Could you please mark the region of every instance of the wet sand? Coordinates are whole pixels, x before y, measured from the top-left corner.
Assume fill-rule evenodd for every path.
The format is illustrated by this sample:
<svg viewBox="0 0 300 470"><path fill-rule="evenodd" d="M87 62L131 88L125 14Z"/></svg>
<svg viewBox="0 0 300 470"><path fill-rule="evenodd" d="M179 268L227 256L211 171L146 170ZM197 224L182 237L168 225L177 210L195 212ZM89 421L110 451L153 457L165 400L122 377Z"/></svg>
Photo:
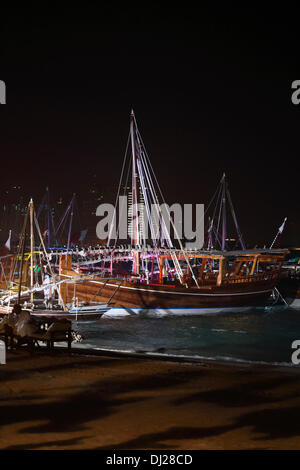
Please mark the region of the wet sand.
<svg viewBox="0 0 300 470"><path fill-rule="evenodd" d="M36 353L32 356L26 351L8 352L6 365L0 365L0 449L66 449L111 449L115 450L136 449L144 450L185 449L300 449L300 367L271 369L264 366L256 367L198 363L181 363L129 357L89 356L75 354L69 355L61 351L54 353Z"/></svg>

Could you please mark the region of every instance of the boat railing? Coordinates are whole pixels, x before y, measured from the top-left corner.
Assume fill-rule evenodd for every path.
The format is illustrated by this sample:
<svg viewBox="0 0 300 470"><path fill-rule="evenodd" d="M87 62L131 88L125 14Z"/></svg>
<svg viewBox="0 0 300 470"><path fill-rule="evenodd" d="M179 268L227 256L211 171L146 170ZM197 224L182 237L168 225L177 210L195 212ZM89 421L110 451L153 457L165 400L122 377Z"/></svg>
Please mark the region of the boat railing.
<svg viewBox="0 0 300 470"><path fill-rule="evenodd" d="M257 282L261 281L272 280L277 279L279 275L279 271L274 271L276 272L266 272L264 273L251 275L243 277L230 277L224 278L222 284L227 284L246 283Z"/></svg>

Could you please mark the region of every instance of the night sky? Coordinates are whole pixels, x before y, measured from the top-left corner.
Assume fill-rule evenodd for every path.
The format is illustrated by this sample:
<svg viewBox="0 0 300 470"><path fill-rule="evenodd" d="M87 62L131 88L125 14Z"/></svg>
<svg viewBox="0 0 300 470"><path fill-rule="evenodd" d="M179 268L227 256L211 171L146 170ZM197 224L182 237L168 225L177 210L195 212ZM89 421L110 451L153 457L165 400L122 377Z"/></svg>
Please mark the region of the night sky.
<svg viewBox="0 0 300 470"><path fill-rule="evenodd" d="M260 11L240 9L235 17L230 11L214 13L203 9L176 8L166 9L150 4L142 9L102 7L98 9L61 9L55 12L44 6L40 12L20 9L5 11L1 18L1 58L0 79L7 83L7 104L0 107L1 189L16 184L23 186L25 195L39 202L48 184L53 195L71 196L73 192L82 194L96 178L102 188L107 202L113 202L116 194L129 128L130 110L134 109L141 134L167 202L208 204L224 171L228 177L230 191L243 234L248 246L270 244L285 215L288 219L283 241L287 245L300 245L298 148L300 108L291 102L291 83L300 78L298 71L300 37L296 14L278 15L274 19Z"/></svg>

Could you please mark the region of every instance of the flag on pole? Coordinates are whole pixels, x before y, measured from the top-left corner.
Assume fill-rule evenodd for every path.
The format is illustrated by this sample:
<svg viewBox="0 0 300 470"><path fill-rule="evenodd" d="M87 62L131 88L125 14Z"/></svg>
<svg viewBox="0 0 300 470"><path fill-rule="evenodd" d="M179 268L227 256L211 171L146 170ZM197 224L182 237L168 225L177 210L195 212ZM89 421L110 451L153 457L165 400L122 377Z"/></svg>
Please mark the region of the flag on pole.
<svg viewBox="0 0 300 470"><path fill-rule="evenodd" d="M8 238L4 246L0 251L0 256L4 256L8 254L10 252L11 246L11 231L10 229Z"/></svg>
<svg viewBox="0 0 300 470"><path fill-rule="evenodd" d="M282 233L287 219L287 217L285 217L285 218L282 225L279 227L278 232L281 233Z"/></svg>
<svg viewBox="0 0 300 470"><path fill-rule="evenodd" d="M282 224L279 228L277 233L270 247L271 250L274 246L274 248L278 248L280 247L280 243L281 235L284 229L287 218L286 216Z"/></svg>

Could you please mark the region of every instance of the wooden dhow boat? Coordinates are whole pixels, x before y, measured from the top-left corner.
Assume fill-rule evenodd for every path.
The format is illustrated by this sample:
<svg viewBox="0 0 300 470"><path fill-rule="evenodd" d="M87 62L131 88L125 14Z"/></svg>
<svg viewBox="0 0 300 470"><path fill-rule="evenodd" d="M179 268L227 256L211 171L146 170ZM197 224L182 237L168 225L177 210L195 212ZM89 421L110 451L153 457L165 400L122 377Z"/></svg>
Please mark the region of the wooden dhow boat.
<svg viewBox="0 0 300 470"><path fill-rule="evenodd" d="M182 282L179 281L174 270L168 272L168 278L164 277L165 263L174 261L174 253L160 253L148 256L143 253L139 253L140 260L151 263L153 259L156 266L159 262L158 272L153 269L153 276L144 274L136 275L131 274L118 276L113 270L111 279L102 279L93 275L81 281L74 281L77 274L71 263L71 255L61 255L61 262L59 274L61 279L68 279L69 283L60 284L60 292L65 303L71 302L76 290L76 297L82 301L89 301L92 297L97 302L106 302L109 307L109 314L132 314L153 312L163 314L206 314L237 310L254 306L260 306L265 304L278 282L281 265L285 256L284 250L248 250L250 251L188 253L184 256L178 252L176 256L177 262L186 265L186 257L189 261L192 270L197 271L197 286L188 268L181 267ZM113 261L118 264L123 261L127 262L138 252L125 254L115 252ZM111 261L104 258L103 263Z"/></svg>
<svg viewBox="0 0 300 470"><path fill-rule="evenodd" d="M205 250L184 248L179 236L176 241L177 247L171 237L169 227L176 233L176 228L169 212L167 210L168 224L158 202L164 202L163 197L136 123L133 110L130 119L130 132L116 201L115 210L108 237L106 249L95 250L83 254L81 259L77 256L75 262L72 253L59 255L59 278L70 280L60 286L60 294L66 304L75 297L81 301L107 302L110 307L109 314L113 314L153 312L161 314L205 314L264 305L278 282L280 272L287 250L279 249L264 249L246 250L243 242L234 211L233 217L241 243L242 251L226 251L226 215L225 198L227 191L224 174L221 181L222 185L219 193L221 204L217 224L210 220L209 247ZM117 245L120 241L117 237L113 240L111 233L120 233L120 217L117 224L117 204L121 187L129 189L130 206L128 210L129 222L129 245ZM156 207L155 222L149 216L151 239L150 244L145 232L145 223L138 212L142 204L148 217L152 206ZM71 282L83 267L87 268L93 266L99 268L98 276L91 272L90 277L78 282ZM212 241L212 232L216 233L217 227L221 232L219 250ZM122 180L127 165L127 181ZM132 154L127 158L129 148ZM233 210L231 198L229 207ZM161 223L157 230L158 219ZM131 184L128 177L131 173Z"/></svg>

